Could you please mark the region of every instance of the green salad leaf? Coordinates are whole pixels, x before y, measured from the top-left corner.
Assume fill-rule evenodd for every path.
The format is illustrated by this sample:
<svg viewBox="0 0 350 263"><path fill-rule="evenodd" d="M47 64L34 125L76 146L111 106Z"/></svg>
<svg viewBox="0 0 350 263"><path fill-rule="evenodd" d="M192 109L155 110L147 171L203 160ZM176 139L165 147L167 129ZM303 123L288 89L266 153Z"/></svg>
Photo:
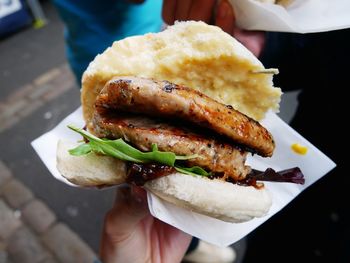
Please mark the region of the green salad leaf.
<svg viewBox="0 0 350 263"><path fill-rule="evenodd" d="M73 149L70 149L69 152L71 155L78 156L85 155L91 152L92 151L91 146L90 144L85 143L83 144L82 144Z"/></svg>
<svg viewBox="0 0 350 263"><path fill-rule="evenodd" d="M149 152L143 152L131 146L122 139L111 140L99 138L82 129L76 127L72 125L68 125L68 128L78 133L89 141L81 144L75 148L69 150L69 154L76 156L86 155L92 152L99 154L111 156L124 161L128 161L136 163L149 163L154 162L174 167L178 171L190 175L196 175L207 176L211 175L202 168L197 166L191 167L184 167L174 164L177 160L181 161L201 157L196 154L188 156L179 156L172 152L167 152L159 151L157 144L152 144L151 151Z"/></svg>
<svg viewBox="0 0 350 263"><path fill-rule="evenodd" d="M206 171L202 168L198 166L188 167L175 166L175 169L179 172L184 173L182 174L194 175L198 175L207 177L211 175L211 173Z"/></svg>

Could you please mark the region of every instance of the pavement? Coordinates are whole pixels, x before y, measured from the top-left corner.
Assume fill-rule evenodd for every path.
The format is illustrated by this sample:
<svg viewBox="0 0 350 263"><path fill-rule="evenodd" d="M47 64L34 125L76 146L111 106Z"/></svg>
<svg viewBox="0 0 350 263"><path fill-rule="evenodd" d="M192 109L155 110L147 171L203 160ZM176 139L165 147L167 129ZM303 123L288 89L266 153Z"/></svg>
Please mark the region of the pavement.
<svg viewBox="0 0 350 263"><path fill-rule="evenodd" d="M59 220L53 211L27 187L19 180L14 177L13 174L3 162L0 162L0 263L7 263L13 262L24 263L36 263L93 262L96 256L93 250L66 224Z"/></svg>
<svg viewBox="0 0 350 263"><path fill-rule="evenodd" d="M55 11L49 2L43 2L45 12L49 20L48 24L40 29L26 28L0 41L0 204L0 263L9 262L29 263L60 262L91 262L97 252L104 215L113 203L114 189L100 190L90 190L68 187L54 179L38 157L30 145L31 141L52 128L61 120L80 105L80 96L79 89L65 59L63 32L63 27Z"/></svg>

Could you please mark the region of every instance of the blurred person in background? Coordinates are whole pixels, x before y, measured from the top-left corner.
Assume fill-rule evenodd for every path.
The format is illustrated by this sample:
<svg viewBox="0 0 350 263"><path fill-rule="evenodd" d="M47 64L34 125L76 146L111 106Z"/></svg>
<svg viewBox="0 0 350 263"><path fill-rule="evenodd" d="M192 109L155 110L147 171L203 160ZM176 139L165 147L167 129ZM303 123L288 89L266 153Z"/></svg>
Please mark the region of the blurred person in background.
<svg viewBox="0 0 350 263"><path fill-rule="evenodd" d="M274 79L275 86L281 87L283 91L300 90L298 98L299 105L296 113L290 124L295 129L336 163L337 167L301 194L279 213L270 219L250 235L248 239L246 262L266 261L273 262L296 262L302 260L309 262L350 262L350 253L348 249L350 244L349 207L346 200L346 195L349 191L350 179L345 168L345 157L342 150L348 143L341 117L346 117L345 90L350 87L348 79L348 75L350 56L350 29L344 29L335 31L307 34L275 33L267 33L265 48L260 58L266 67L278 67L280 72ZM317 169L319 164L315 163L313 169Z"/></svg>
<svg viewBox="0 0 350 263"><path fill-rule="evenodd" d="M158 0L148 0L141 4L137 4L141 0L86 0L82 1L70 0L53 0L54 3L65 25L65 30L64 35L66 43L66 52L68 61L80 87L82 74L97 54L101 53L115 41L131 36L160 31L163 23L161 16L162 1Z"/></svg>

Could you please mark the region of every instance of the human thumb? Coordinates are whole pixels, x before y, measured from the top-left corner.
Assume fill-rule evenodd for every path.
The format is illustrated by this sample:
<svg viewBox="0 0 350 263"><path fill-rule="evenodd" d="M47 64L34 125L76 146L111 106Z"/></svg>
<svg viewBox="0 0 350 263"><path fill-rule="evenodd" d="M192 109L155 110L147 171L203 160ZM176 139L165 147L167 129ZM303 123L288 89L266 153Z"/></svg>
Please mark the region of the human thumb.
<svg viewBox="0 0 350 263"><path fill-rule="evenodd" d="M218 3L217 10L215 20L215 25L219 27L224 31L231 35L233 30L235 26L235 18L233 8L231 4L226 0L222 0Z"/></svg>
<svg viewBox="0 0 350 263"><path fill-rule="evenodd" d="M114 204L111 210L107 214L105 219L104 228L103 232L109 237L110 241L114 242L118 242L120 240L124 240L132 234L135 227L143 218L149 214L148 208L147 204L146 193L142 188L136 187L123 186L117 188L116 196Z"/></svg>

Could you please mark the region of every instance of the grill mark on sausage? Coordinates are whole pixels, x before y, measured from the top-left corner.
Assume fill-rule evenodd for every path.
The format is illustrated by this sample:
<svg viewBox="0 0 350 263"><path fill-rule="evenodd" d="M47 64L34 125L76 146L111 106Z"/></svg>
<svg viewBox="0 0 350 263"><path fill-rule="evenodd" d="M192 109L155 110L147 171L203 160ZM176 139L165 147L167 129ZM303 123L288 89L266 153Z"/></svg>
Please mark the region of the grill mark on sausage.
<svg viewBox="0 0 350 263"><path fill-rule="evenodd" d="M236 110L231 106L222 104L195 90L170 83L167 81L157 81L148 79L133 77L119 77L111 80L101 92L96 101L96 107L102 107L129 112L145 114L152 116L159 116L165 118L179 119L193 122L201 126L212 130L219 134L228 138L238 144L243 145L248 149L252 149L261 156L271 156L275 147L272 135L256 121L241 113Z"/></svg>

